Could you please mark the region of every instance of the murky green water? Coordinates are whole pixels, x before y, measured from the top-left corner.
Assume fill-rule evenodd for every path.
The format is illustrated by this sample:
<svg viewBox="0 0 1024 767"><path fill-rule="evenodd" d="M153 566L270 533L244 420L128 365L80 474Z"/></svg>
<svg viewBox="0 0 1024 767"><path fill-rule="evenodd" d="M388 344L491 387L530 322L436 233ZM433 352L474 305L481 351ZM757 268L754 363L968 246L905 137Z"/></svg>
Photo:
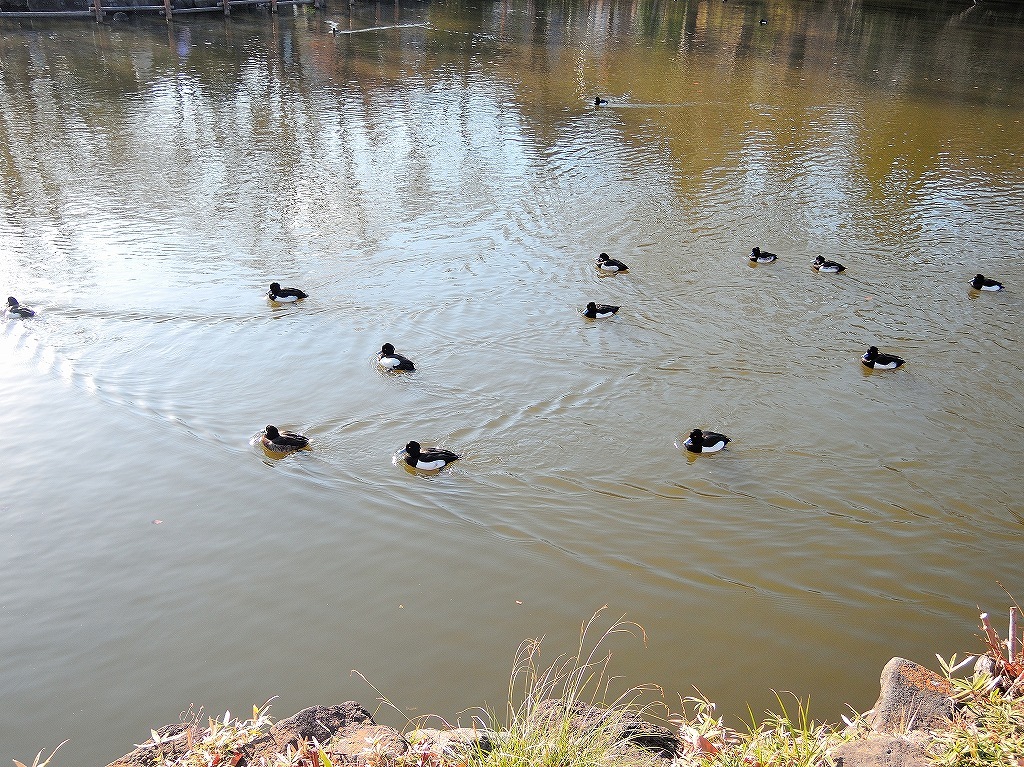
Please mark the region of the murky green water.
<svg viewBox="0 0 1024 767"><path fill-rule="evenodd" d="M645 626L649 643L615 641L613 668L629 683L660 682L671 701L697 687L733 716L768 705L772 688L808 694L819 718L872 704L885 660L975 649L976 605L1002 612L1000 581L1020 598L1021 498L1024 187L1024 18L1014 3L924 4L896 10L843 2L729 2L346 6L273 18L258 13L121 23L0 21L0 284L39 315L0 326L0 428L6 441L0 479L1 757L25 759L70 737L62 764L104 765L193 703L237 712L277 694L276 715L353 698L372 708L375 693L348 671L358 669L411 716L503 704L508 670L520 639L546 634L544 660L572 648L581 622L602 605ZM436 477L411 476L392 461L408 439L460 450L464 460ZM275 462L250 443L267 422L309 434L314 450ZM724 453L689 460L677 445L694 425L724 431L734 439ZM387 340L418 363L412 376L382 376L372 355ZM909 359L896 373L865 373L857 359L871 343ZM301 305L270 305L264 294L272 279L310 291ZM589 300L622 305L614 320L587 322L577 312ZM601 278L593 263L602 250L630 264L630 273ZM966 282L979 271L1004 281L1004 293L972 295ZM816 275L809 264L819 254L847 263L844 275ZM781 254L778 263L750 267L745 258L754 244Z"/></svg>

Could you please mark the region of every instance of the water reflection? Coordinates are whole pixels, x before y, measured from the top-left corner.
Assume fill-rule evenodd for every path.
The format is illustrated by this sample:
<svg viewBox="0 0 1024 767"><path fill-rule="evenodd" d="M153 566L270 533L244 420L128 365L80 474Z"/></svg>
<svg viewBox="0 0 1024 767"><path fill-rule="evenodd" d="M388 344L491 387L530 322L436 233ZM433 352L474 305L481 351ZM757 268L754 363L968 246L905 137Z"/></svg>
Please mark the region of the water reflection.
<svg viewBox="0 0 1024 767"><path fill-rule="evenodd" d="M191 30L186 27L177 30L177 39L176 48L179 58L183 59L187 59L191 51Z"/></svg>

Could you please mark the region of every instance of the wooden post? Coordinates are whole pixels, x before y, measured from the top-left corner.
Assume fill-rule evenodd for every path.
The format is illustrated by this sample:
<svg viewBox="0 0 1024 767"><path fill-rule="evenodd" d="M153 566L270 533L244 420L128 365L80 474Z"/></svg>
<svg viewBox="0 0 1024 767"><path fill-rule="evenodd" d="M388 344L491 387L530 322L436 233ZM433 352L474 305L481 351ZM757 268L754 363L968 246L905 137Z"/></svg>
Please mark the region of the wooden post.
<svg viewBox="0 0 1024 767"><path fill-rule="evenodd" d="M1008 659L1010 663L1015 663L1017 652L1017 621L1018 611L1016 606L1009 607L1009 626L1008 649Z"/></svg>
<svg viewBox="0 0 1024 767"><path fill-rule="evenodd" d="M167 23L171 23L172 19L173 11L171 0L164 0L164 7L165 19Z"/></svg>
<svg viewBox="0 0 1024 767"><path fill-rule="evenodd" d="M270 5L272 14L277 14L278 12L277 4L277 0L271 0Z"/></svg>
<svg viewBox="0 0 1024 767"><path fill-rule="evenodd" d="M97 22L102 22L103 18L103 13L102 0L93 0L95 16Z"/></svg>
<svg viewBox="0 0 1024 767"><path fill-rule="evenodd" d="M230 16L230 0L221 0L223 4L223 11L225 16Z"/></svg>

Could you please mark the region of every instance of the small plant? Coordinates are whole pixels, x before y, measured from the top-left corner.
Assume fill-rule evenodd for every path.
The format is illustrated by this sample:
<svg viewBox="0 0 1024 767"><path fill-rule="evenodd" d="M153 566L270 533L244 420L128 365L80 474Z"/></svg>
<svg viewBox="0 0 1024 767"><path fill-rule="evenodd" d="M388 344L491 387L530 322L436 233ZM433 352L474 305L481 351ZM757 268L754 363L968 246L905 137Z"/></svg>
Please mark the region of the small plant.
<svg viewBox="0 0 1024 767"><path fill-rule="evenodd" d="M1003 642L992 626L987 613L982 613L980 618L986 652L978 659L970 676L960 677L955 674L976 660L972 655L957 663L955 654L947 661L937 656L944 675L954 689L953 700L959 705L950 729L932 733L930 751L937 764L943 767L991 767L998 765L1017 767L1024 764L1024 699L1021 695L1024 678L1024 655L1018 650L1017 619L1020 609L1015 602L1010 611L1008 638Z"/></svg>
<svg viewBox="0 0 1024 767"><path fill-rule="evenodd" d="M809 717L809 705L795 697L796 709L792 710L780 695L775 693L780 711L766 711L760 723L749 709L750 721L746 732L738 732L723 725L722 719L714 716L715 705L702 696L683 699L684 711L689 707L693 712L692 716L672 719L679 726L681 741L690 749L673 762L678 767L700 766L705 767L821 767L836 765L830 754L837 746L855 737L862 729L862 717L854 711L853 718L843 716L846 727L842 732L835 726L817 722Z"/></svg>
<svg viewBox="0 0 1024 767"><path fill-rule="evenodd" d="M974 702L985 698L997 686L997 682L987 670L979 670L967 677L956 676L957 672L977 661L975 656L969 656L958 663L956 653L948 661L936 654L941 669L944 677L948 681L953 692L951 696L954 702L962 706L969 706Z"/></svg>
<svg viewBox="0 0 1024 767"><path fill-rule="evenodd" d="M1019 698L1008 698L997 690L991 690L987 696L975 698L969 711L959 712L950 729L933 733L930 750L937 764L946 767L994 767L998 765L1018 767L1024 754L1024 702Z"/></svg>
<svg viewBox="0 0 1024 767"><path fill-rule="evenodd" d="M261 707L253 706L252 718L242 720L232 717L229 711L219 718L210 718L208 726L196 739L193 733L194 729L187 721L185 729L172 735L162 735L155 730L151 730L151 739L142 744L137 744L138 749L155 749L157 753L154 761L162 767L235 767L243 757L243 748L262 736L272 721L268 713L271 704L269 700ZM306 767L307 761L286 762L287 767ZM168 753L182 752L172 757ZM193 714L192 719L199 717Z"/></svg>
<svg viewBox="0 0 1024 767"><path fill-rule="evenodd" d="M31 767L46 767L49 765L50 761L59 749L69 741L65 740L56 747L53 750L45 761L41 762L39 761L44 750L39 751L33 761ZM14 759L13 761L16 767L26 767L26 765L18 760Z"/></svg>
<svg viewBox="0 0 1024 767"><path fill-rule="evenodd" d="M661 693L661 688L654 685L633 686L613 699L608 700L613 679L607 672L612 655L602 647L613 634L626 633L647 640L641 626L620 619L614 623L590 647L588 637L604 607L583 625L576 654L559 656L547 667L539 664L541 639L524 641L517 651L511 672L505 725L486 750L479 746L469 753L467 767L597 767L613 763L620 767L637 767L654 763L649 752L634 747L629 725L658 704L640 702L651 693ZM489 714L485 718L493 722L497 716Z"/></svg>
<svg viewBox="0 0 1024 767"><path fill-rule="evenodd" d="M834 765L834 761L828 756L830 751L846 739L834 726L816 722L809 714L809 706L795 696L796 710L791 712L780 695L775 693L779 708L779 712L765 711L765 718L758 724L751 713L751 724L741 746L745 762L767 767L817 767L821 765Z"/></svg>
<svg viewBox="0 0 1024 767"><path fill-rule="evenodd" d="M715 717L716 705L697 690L697 696L689 696L681 700L683 713L677 716L671 717L669 721L678 727L681 742L687 750L687 756L699 757L705 761L711 757L719 755L738 742L737 732L724 726L722 717ZM686 715L687 708L693 711L691 716ZM693 761L688 758L683 761Z"/></svg>

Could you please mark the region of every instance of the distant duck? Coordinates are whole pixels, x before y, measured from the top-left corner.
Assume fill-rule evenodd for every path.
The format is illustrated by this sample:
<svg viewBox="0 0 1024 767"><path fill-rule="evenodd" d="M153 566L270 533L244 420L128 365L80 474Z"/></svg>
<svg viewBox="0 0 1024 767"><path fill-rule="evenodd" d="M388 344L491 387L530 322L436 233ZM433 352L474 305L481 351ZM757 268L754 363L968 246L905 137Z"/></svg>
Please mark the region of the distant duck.
<svg viewBox="0 0 1024 767"><path fill-rule="evenodd" d="M612 316L619 310L620 306L615 306L603 304L597 304L594 302L589 302L583 312L583 316L591 319L598 318L604 318Z"/></svg>
<svg viewBox="0 0 1024 767"><path fill-rule="evenodd" d="M284 453L298 451L308 447L309 441L307 437L290 431L279 431L274 425L267 425L260 441L264 448L272 452Z"/></svg>
<svg viewBox="0 0 1024 767"><path fill-rule="evenodd" d="M704 431L700 429L693 429L688 437L683 444L685 449L689 452L696 453L707 453L720 451L731 441L729 437L719 433L711 431Z"/></svg>
<svg viewBox="0 0 1024 767"><path fill-rule="evenodd" d="M380 367L389 370L412 371L415 369L412 361L402 355L396 353L394 347L391 343L384 343L378 355L378 363Z"/></svg>
<svg viewBox="0 0 1024 767"><path fill-rule="evenodd" d="M627 265L620 261L611 257L606 253L601 253L596 260L598 268L603 271L612 272L623 272L628 271Z"/></svg>
<svg viewBox="0 0 1024 767"><path fill-rule="evenodd" d="M22 306L16 298L10 295L7 300L6 312L9 316L26 318L35 316L35 311L26 306Z"/></svg>
<svg viewBox="0 0 1024 767"><path fill-rule="evenodd" d="M749 257L750 262L755 263L769 263L774 261L778 258L777 255L769 252L762 252L759 247L754 247Z"/></svg>
<svg viewBox="0 0 1024 767"><path fill-rule="evenodd" d="M767 19L763 18L760 20L760 24L762 25L766 25L769 23Z"/></svg>
<svg viewBox="0 0 1024 767"><path fill-rule="evenodd" d="M293 288L282 288L279 283L273 282L267 295L272 300L278 302L293 302L302 299L307 298L308 294L299 289Z"/></svg>
<svg viewBox="0 0 1024 767"><path fill-rule="evenodd" d="M981 274L977 274L970 283L972 288L976 290L987 291L998 291L1003 290L1003 285L999 282L995 280L986 278Z"/></svg>
<svg viewBox="0 0 1024 767"><path fill-rule="evenodd" d="M906 362L898 356L879 352L877 347L871 346L861 359L862 363L869 368L879 370L895 369Z"/></svg>
<svg viewBox="0 0 1024 767"><path fill-rule="evenodd" d="M404 461L410 466L417 469L429 471L440 469L461 457L449 450L434 448L422 449L420 444L415 441L411 441L406 444Z"/></svg>
<svg viewBox="0 0 1024 767"><path fill-rule="evenodd" d="M827 260L822 256L817 256L812 264L812 268L816 271L824 273L839 273L845 271L846 267L838 262Z"/></svg>
<svg viewBox="0 0 1024 767"><path fill-rule="evenodd" d="M608 103L607 99L602 98L601 96L597 95L594 100L594 107L604 105Z"/></svg>

